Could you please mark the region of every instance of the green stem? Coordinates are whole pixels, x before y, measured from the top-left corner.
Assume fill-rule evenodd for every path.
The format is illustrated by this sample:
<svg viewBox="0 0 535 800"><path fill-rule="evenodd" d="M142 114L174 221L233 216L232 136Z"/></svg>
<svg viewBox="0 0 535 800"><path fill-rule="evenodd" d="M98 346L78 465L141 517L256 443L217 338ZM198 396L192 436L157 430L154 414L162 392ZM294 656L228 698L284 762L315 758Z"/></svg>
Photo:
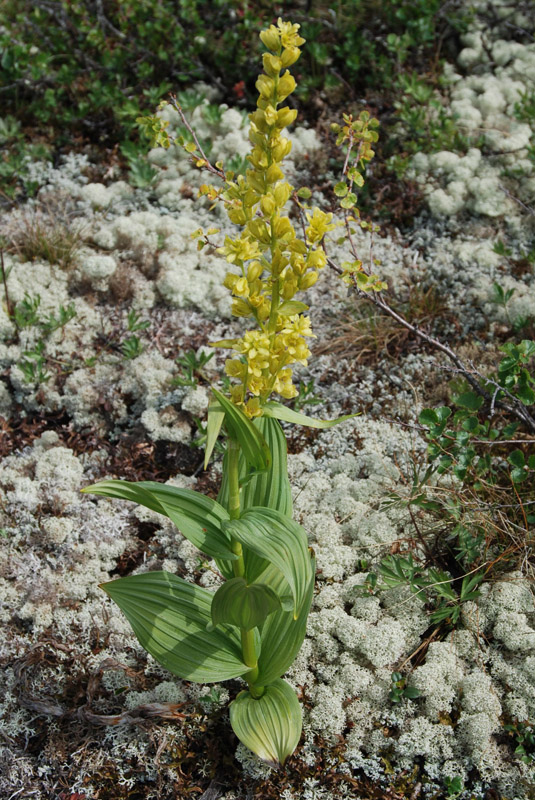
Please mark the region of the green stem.
<svg viewBox="0 0 535 800"><path fill-rule="evenodd" d="M229 514L231 519L238 519L240 515L239 474L239 443L229 439L228 443L227 460L229 495ZM243 661L251 670L245 677L253 697L260 697L263 693L263 687L255 687L254 684L259 675L258 662L254 639L254 631L241 628L241 638ZM231 543L232 550L239 558L233 562L234 577L244 577L245 569L242 544L232 538Z"/></svg>

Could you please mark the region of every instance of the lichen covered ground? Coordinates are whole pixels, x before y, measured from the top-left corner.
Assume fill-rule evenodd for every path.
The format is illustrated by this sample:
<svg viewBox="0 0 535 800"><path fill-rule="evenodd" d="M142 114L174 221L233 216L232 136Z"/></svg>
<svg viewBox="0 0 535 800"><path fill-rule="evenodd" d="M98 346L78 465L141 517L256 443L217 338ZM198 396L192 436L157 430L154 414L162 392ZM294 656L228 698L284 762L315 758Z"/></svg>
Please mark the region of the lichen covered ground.
<svg viewBox="0 0 535 800"><path fill-rule="evenodd" d="M16 329L5 302L0 311L0 411L4 433L0 482L0 595L2 599L0 795L6 798L104 799L193 797L232 800L252 797L313 800L351 797L446 798L448 779L461 778L460 798L531 798L535 791L534 765L521 762L504 721L535 719L535 600L528 570L517 569L483 585L478 600L464 603L460 625L443 637L434 637L425 602L407 589L362 590L368 574L386 554L418 549L413 521L403 504L384 501L404 493L426 458L426 443L415 422L422 408L447 402L442 359L410 338L395 339L379 351L351 336L351 325L366 316L334 273L326 273L308 295L315 335L314 356L298 377L313 384L319 403L304 410L321 417L361 411L361 416L327 432L287 429L296 519L306 528L317 557L317 585L305 645L287 677L304 705L304 738L284 770L273 771L251 756L234 738L225 709L241 683L204 688L172 677L142 650L125 620L97 586L113 577L162 568L211 588L219 579L201 554L164 518L126 503L79 494L81 487L105 476L166 481L216 494L221 463L202 471L202 451L193 445L206 412L209 385L221 372L224 355L215 355L191 384L177 358L239 330L222 283L228 265L212 250L199 251L190 234L202 225L232 232L222 210L196 197L204 178L179 151L155 149L149 156L157 176L148 188L134 188L107 166L75 152L55 168L41 162L31 166L41 190L33 202L3 215L2 227L14 245L4 256L11 307L40 298L34 322ZM456 64L446 65L441 102L472 142L464 154L446 151L414 157L407 174L424 198L412 225L401 232L388 225L370 242L369 233L358 234L358 247L381 262L375 268L398 296L432 296L437 307L434 331L473 357L469 342L478 339L483 352L495 353L505 326L535 313L533 260L535 164L528 152L533 131L515 115L515 104L535 84L535 45L511 41L499 24L501 4L495 1L493 29L475 13ZM200 137L212 140L212 161L248 153L246 117L234 108L221 108L220 119L207 122L200 104L191 120ZM315 203L326 202L314 181L326 165L325 144L314 130L296 127L288 179L311 186ZM32 255L27 241L57 230L64 247L54 263ZM421 696L394 704L388 699L392 671L407 673ZM76 315L52 332L44 323L71 303ZM515 291L506 309L493 301L492 282ZM328 255L342 262L345 246L332 241ZM44 375L37 376L39 342L44 341ZM498 240L507 241L507 255L495 251ZM514 25L529 27L533 22L518 15ZM128 343L140 353L126 358Z"/></svg>

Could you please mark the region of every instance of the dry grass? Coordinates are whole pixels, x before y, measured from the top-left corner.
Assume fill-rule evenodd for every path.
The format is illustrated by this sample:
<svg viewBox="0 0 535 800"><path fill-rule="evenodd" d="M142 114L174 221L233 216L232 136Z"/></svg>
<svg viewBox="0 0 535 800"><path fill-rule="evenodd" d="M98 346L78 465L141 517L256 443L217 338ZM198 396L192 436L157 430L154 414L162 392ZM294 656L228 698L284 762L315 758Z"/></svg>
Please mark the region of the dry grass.
<svg viewBox="0 0 535 800"><path fill-rule="evenodd" d="M390 317L381 313L374 307L363 302L354 311L339 318L334 325L332 338L328 342L314 349L315 354L330 354L350 359L359 364L376 364L379 358L386 356L395 359L421 347L421 343L407 330ZM392 305L396 311L401 312L410 323L428 331L437 319L448 315L446 305L435 288L424 289L417 285L408 288L407 300Z"/></svg>
<svg viewBox="0 0 535 800"><path fill-rule="evenodd" d="M75 218L69 207L69 199L60 195L59 197L45 196L34 205L14 212L8 217L3 234L6 244L6 250L16 254L22 261L45 260L52 264L56 264L63 270L71 266L82 242L83 224Z"/></svg>

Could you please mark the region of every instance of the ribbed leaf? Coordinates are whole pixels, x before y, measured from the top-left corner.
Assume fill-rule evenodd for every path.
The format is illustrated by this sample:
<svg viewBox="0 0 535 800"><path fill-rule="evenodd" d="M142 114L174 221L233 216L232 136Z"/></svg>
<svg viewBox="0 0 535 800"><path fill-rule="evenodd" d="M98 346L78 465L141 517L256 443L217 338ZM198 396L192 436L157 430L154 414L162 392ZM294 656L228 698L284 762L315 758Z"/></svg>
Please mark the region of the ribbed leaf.
<svg viewBox="0 0 535 800"><path fill-rule="evenodd" d="M179 677L196 682L217 682L241 676L250 669L242 662L240 634L234 629L226 626L208 632L207 627L211 621L211 605L214 594L167 572L149 572L112 581L101 586L121 609L128 619L141 645L164 667Z"/></svg>
<svg viewBox="0 0 535 800"><path fill-rule="evenodd" d="M294 751L299 741L302 728L302 713L300 704L294 691L284 680L279 679L266 688L264 694L258 699L253 698L249 691L242 691L230 705L230 719L233 730L241 741L245 745L262 759L275 766L282 764Z"/></svg>
<svg viewBox="0 0 535 800"><path fill-rule="evenodd" d="M214 627L221 623L230 624L248 630L261 626L269 615L281 608L281 603L275 591L265 584L256 583L249 586L243 577L235 577L225 582L217 591L214 596L211 609L212 621Z"/></svg>
<svg viewBox="0 0 535 800"><path fill-rule="evenodd" d="M256 470L263 470L268 468L271 462L271 456L265 440L258 428L254 426L251 420L235 405L217 390L212 390L221 408L225 414L225 425L229 435L233 440L238 441L247 463Z"/></svg>
<svg viewBox="0 0 535 800"><path fill-rule="evenodd" d="M254 553L272 564L279 569L288 583L294 599L294 617L297 618L304 602L311 576L311 566L306 534L303 528L288 517L272 509L256 507L247 510L239 519L221 523L226 532ZM246 571L246 577L251 583L257 576L250 576Z"/></svg>
<svg viewBox="0 0 535 800"><path fill-rule="evenodd" d="M291 517L292 513L292 494L287 472L287 449L285 436L277 419L266 417L259 417L254 420L254 424L260 431L264 437L272 455L272 463L267 470L253 475L243 486L240 493L240 504L242 513L251 507L258 506L271 508ZM246 572L250 582L267 567L268 562L251 551L245 549L244 553ZM228 486L224 460L221 488L217 498L219 503L226 508L228 507ZM218 566L225 577L231 577L233 573L231 563L218 560ZM240 452L239 467L240 480L242 484L249 468Z"/></svg>
<svg viewBox="0 0 535 800"><path fill-rule="evenodd" d="M149 508L170 518L186 538L203 552L212 557L235 560L236 556L231 552L229 536L222 529L222 523L229 518L228 512L217 502L197 492L154 482L132 482L116 480L106 480L87 487L81 491L104 496L129 500Z"/></svg>
<svg viewBox="0 0 535 800"><path fill-rule="evenodd" d="M284 421L309 427L323 429L332 427L342 422L355 417L359 415L359 413L341 416L333 420L320 420L295 411L279 403L274 402L267 402L264 407L264 415L276 418Z"/></svg>
<svg viewBox="0 0 535 800"><path fill-rule="evenodd" d="M225 414L216 404L210 404L208 411L207 420L206 439L205 452L204 469L206 469L221 429Z"/></svg>
<svg viewBox="0 0 535 800"><path fill-rule="evenodd" d="M294 661L301 647L306 634L307 620L313 596L315 563L312 557L310 568L311 574L306 597L297 620L294 619L293 610L276 612L268 617L260 632L262 646L258 661L259 674L256 682L259 686L271 683L286 672ZM270 565L266 571L259 577L259 581L266 581L282 599L289 588L283 576Z"/></svg>

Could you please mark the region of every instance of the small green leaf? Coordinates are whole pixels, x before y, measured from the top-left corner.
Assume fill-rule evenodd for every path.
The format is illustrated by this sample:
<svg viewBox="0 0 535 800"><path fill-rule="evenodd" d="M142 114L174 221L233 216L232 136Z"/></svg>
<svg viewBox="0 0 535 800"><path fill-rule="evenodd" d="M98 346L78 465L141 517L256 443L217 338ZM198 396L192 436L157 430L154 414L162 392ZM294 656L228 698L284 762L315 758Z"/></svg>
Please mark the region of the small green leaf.
<svg viewBox="0 0 535 800"><path fill-rule="evenodd" d="M314 418L293 410L281 404L271 400L264 405L264 414L287 422L303 425L309 427L323 429L329 428L347 420L358 416L361 412L342 416L333 420L322 420Z"/></svg>
<svg viewBox="0 0 535 800"><path fill-rule="evenodd" d="M268 468L271 462L271 455L266 442L259 430L240 408L235 405L217 390L212 389L221 409L225 414L225 424L230 438L239 442L241 449L246 460L255 470L264 470Z"/></svg>
<svg viewBox="0 0 535 800"><path fill-rule="evenodd" d="M104 590L119 606L128 619L140 643L161 665L179 677L196 682L218 682L240 676L251 669L242 662L240 634L235 629L225 626L212 631L206 630L211 621L211 605L214 594L167 572L150 572L123 578L101 585Z"/></svg>
<svg viewBox="0 0 535 800"><path fill-rule="evenodd" d="M356 195L352 192L348 193L340 202L340 206L345 209L349 209L354 207L357 201Z"/></svg>
<svg viewBox="0 0 535 800"><path fill-rule="evenodd" d="M295 693L288 683L280 678L265 688L264 694L256 700L249 691L242 691L230 705L230 721L234 731L242 743L263 760L275 766L282 764L294 751L299 741L302 728L302 713L300 704Z"/></svg>
<svg viewBox="0 0 535 800"><path fill-rule="evenodd" d="M305 200L310 199L312 195L311 190L307 187L302 187L298 190L297 195L298 197Z"/></svg>
<svg viewBox="0 0 535 800"><path fill-rule="evenodd" d="M348 192L348 186L344 181L340 182L335 185L333 190L336 196L340 197L344 197Z"/></svg>
<svg viewBox="0 0 535 800"><path fill-rule="evenodd" d="M411 699L415 699L419 697L420 697L420 692L416 687L408 686L403 691L404 698L405 697Z"/></svg>
<svg viewBox="0 0 535 800"><path fill-rule="evenodd" d="M438 423L439 419L434 409L426 408L428 409L423 409L418 418L420 423L421 424L427 427L435 426Z"/></svg>
<svg viewBox="0 0 535 800"><path fill-rule="evenodd" d="M225 582L217 591L214 596L211 609L212 619L212 624L216 626L222 623L230 624L246 630L261 626L269 615L281 608L281 603L275 591L266 584L256 583L248 585L243 577L235 577Z"/></svg>

